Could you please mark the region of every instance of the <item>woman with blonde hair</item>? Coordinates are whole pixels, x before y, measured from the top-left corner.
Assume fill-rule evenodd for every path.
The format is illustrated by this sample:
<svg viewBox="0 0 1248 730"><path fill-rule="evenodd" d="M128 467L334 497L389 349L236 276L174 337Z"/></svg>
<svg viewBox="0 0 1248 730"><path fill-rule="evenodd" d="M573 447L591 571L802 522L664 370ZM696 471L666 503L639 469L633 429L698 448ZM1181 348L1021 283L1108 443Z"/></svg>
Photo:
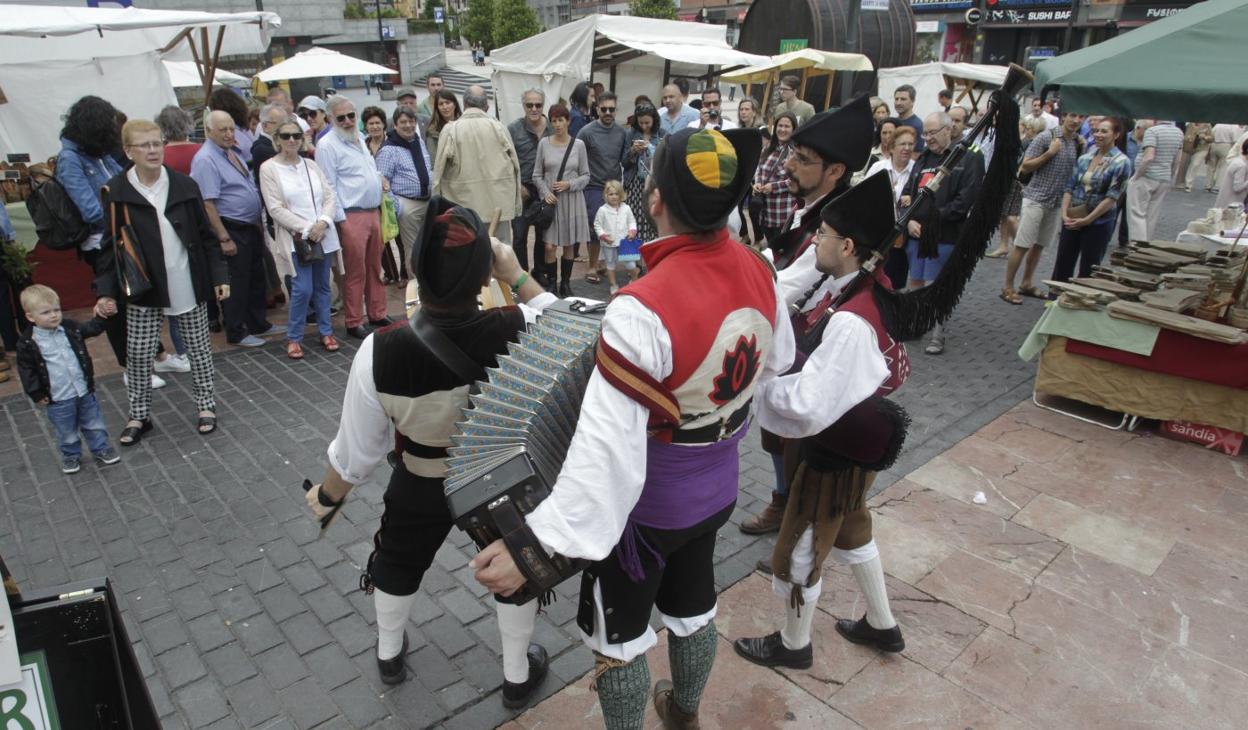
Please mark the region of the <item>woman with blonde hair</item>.
<svg viewBox="0 0 1248 730"><path fill-rule="evenodd" d="M334 219L340 215L334 190L316 163L299 155L304 135L299 125L292 119L279 125L275 133L279 153L260 167L260 184L262 196L269 214L275 224L272 251L279 273L291 276L291 299L287 329L286 354L291 359L303 359L302 342L310 303L315 314L321 345L328 352L336 351L341 347L333 335L330 308L331 302L330 269L340 247Z"/></svg>
<svg viewBox="0 0 1248 730"><path fill-rule="evenodd" d="M211 296L224 301L230 294L228 271L218 240L205 211L200 189L193 179L164 165L164 147L160 128L150 120L129 120L122 129L123 150L134 166L110 179L106 187L105 228L95 286L98 296L97 313L107 317L117 314L117 300L123 291L131 291L126 307L129 419L118 440L122 446L134 446L153 426L150 416L152 362L159 346L162 318L175 317L189 357L197 409L197 432L205 435L217 429L214 377L206 303ZM134 285L142 282L118 267L116 247L132 248L144 265L149 288L141 292Z"/></svg>

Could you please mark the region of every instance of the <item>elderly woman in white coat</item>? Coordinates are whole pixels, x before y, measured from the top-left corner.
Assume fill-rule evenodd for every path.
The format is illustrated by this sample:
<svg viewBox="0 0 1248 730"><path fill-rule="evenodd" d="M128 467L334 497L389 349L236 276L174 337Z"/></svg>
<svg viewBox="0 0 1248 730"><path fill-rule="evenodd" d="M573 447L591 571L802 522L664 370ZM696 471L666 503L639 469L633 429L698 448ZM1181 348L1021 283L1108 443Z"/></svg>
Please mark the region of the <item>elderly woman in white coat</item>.
<svg viewBox="0 0 1248 730"><path fill-rule="evenodd" d="M331 293L330 282L331 268L340 246L334 222L342 218L333 189L315 162L299 156L304 134L298 124L292 120L280 124L274 135L278 144L278 154L260 167L260 188L269 214L274 223L274 237L271 249L279 274L292 276L286 351L290 359L303 359L302 341L310 303L314 312L322 347L327 351L336 351L341 347L333 335L330 309ZM319 261L301 262L295 251L295 239L321 243L324 255Z"/></svg>

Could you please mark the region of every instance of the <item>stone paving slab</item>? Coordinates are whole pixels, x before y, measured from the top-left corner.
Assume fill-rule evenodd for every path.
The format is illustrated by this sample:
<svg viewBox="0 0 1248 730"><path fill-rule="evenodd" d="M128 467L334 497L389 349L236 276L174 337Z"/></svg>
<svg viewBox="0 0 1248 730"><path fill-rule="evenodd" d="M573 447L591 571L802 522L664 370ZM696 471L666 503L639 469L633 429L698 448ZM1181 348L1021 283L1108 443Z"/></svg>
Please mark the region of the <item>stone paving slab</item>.
<svg viewBox="0 0 1248 730"><path fill-rule="evenodd" d="M899 655L882 654L844 641L834 631L835 618L859 618L865 611L862 596L846 567L827 566L814 624L814 665L810 670L765 669L725 653L735 638L768 634L783 624L784 599L773 594L770 579L756 572L721 594L716 623L722 641L701 717L703 728L865 727L890 728L1158 727L1227 728L1240 726L1248 708L1248 679L1242 647L1248 621L1242 577L1248 561L1217 555L1188 540L1186 532L1172 525L1172 539L1159 562L1144 565L1109 560L1071 541L1068 526L1055 521L1029 527L1044 562L1028 559L1010 533L1034 506L1047 508L1045 486L1060 481L1032 482L1036 494L1011 516L1001 516L988 506L948 497L979 488L986 481L1010 482L1026 463L1045 470L1076 469L1093 456L1122 469L1110 485L1117 516L1089 512L1083 516L1099 534L1116 535L1127 528L1166 531L1151 521L1150 496L1159 495L1184 512L1183 488L1194 483L1233 499L1220 501L1233 506L1248 490L1243 461L1146 434L1121 434L1064 419L1026 402L963 441L956 456L964 471L946 471L947 484L940 492L903 478L871 500L874 513L900 525L899 531L878 535L892 608L908 645ZM570 728L591 725L597 709L584 677L515 721L518 728ZM908 553L941 543L943 557L917 578ZM1246 529L1248 511L1224 506L1214 514ZM653 677L665 677L663 651L649 652ZM812 701L837 714L804 723ZM1065 449L1034 453L1025 445L1057 440ZM963 541L960 531L997 535L997 542ZM1152 473L1155 479L1141 490L1129 474ZM915 542L893 540L900 530L921 534ZM774 686L764 699L747 688ZM932 519L951 529L932 530Z"/></svg>
<svg viewBox="0 0 1248 730"><path fill-rule="evenodd" d="M344 340L344 351L331 355L311 346L304 362L288 361L277 342L252 351L215 345L221 429L207 438L195 434L189 375L171 375L169 387L153 395L154 431L112 468L88 464L73 478L61 475L49 426L12 381L0 385L0 425L13 435L0 446L0 550L22 586L41 587L107 575L116 586L125 624L163 723L168 727L495 727L515 716L501 707L497 635L487 597L465 566L472 549L466 536L455 530L427 575L408 627L414 679L395 689L380 684L375 670L372 601L357 588L381 511L382 474L357 488L339 521L322 540L302 510L298 484L323 473L324 449L335 432L354 343ZM974 450L958 443L1030 394L1032 365L1018 361L1013 351L1040 311L1038 301L1012 307L996 299L1003 262L986 260L980 266L956 315L946 354L937 358L914 352L914 375L898 396L917 420L900 463L876 482L879 491L938 456L960 465ZM715 550L717 586L724 590L751 575L757 560L770 554L770 539L744 536L734 528L770 499L771 463L751 435L742 451L740 500ZM1248 549L1248 533L1236 519L1248 498L1232 490L1204 491L1177 515L1184 536L1156 570L1180 570L1167 562L1190 548L1234 567ZM997 460L976 465L1021 507L1039 492L1093 514L1115 514L1113 495L1097 488L1098 500L1078 500L1078 476L1043 458L994 473L989 469L1028 447L1003 433L1000 444L979 444ZM876 525L898 577L916 583L971 543L955 541L935 525L919 529L881 513ZM577 585L572 580L559 588L560 599L540 617L537 638L552 651L552 675L542 690L548 695L583 676L592 662L578 640L572 610ZM1237 644L1203 624L1188 630L1188 645L1158 661L1173 666L1214 661L1242 670ZM104 338L90 341L104 413L114 439L124 424L125 392ZM1169 236L1207 200L1174 192ZM955 645L933 640L917 661L928 668L949 662ZM1047 570L1034 574L1046 554L1015 540L1030 562L1022 577L1043 583ZM908 481L920 487L942 481L960 467L945 465ZM967 497L929 487L950 511L964 507ZM1145 503L1153 525L1166 521L1165 499ZM1190 616L1209 615L1217 608L1186 601ZM577 282L577 293L604 296L607 289ZM1015 553L995 545L985 559L1001 561ZM1000 623L968 613L961 626ZM1237 478L1231 468L1209 461L1221 479ZM391 286L391 311L399 311L402 295ZM1068 568L1063 551L1048 569ZM1096 554L1079 552L1079 565L1085 568ZM1113 466L1087 461L1099 476ZM1014 514L994 505L995 519Z"/></svg>

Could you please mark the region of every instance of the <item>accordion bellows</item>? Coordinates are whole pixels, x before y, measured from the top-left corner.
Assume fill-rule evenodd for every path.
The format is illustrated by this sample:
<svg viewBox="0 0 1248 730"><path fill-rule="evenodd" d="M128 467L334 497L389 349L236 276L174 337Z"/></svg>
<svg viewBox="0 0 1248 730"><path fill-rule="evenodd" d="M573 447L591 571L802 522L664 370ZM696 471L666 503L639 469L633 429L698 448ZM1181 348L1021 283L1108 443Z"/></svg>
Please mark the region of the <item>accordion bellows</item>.
<svg viewBox="0 0 1248 730"><path fill-rule="evenodd" d="M488 381L476 384L448 451L444 492L454 521L482 548L503 536L499 514L504 509L514 517L529 513L548 496L562 467L576 424L588 380L594 368L595 352L605 305L563 300L545 309L534 324L519 335L519 342L510 344L508 354L498 357L498 367L487 370ZM574 574L577 569L569 560L560 565L561 578Z"/></svg>

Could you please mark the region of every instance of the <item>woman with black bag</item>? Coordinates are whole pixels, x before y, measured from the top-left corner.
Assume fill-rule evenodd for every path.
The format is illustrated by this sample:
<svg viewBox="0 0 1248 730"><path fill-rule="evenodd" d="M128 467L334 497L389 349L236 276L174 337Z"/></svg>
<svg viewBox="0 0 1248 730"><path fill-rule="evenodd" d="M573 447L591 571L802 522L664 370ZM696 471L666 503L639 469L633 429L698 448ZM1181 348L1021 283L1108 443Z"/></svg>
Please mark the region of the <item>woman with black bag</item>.
<svg viewBox="0 0 1248 730"><path fill-rule="evenodd" d="M292 120L278 126L275 136L279 145L279 153L260 167L260 188L267 210L275 225L272 253L279 272L291 276L291 301L288 320L286 354L291 359L303 359L302 343L309 304L315 313L321 344L326 351L335 352L341 347L333 335L330 308L331 301L330 272L340 246L334 222L340 215L333 189L316 163L298 155L304 138L301 128Z"/></svg>
<svg viewBox="0 0 1248 730"><path fill-rule="evenodd" d="M190 178L163 165L164 147L159 127L148 120L129 120L122 129L123 149L134 166L111 179L105 188L106 226L97 267L97 313L116 314L118 296L128 295L126 313L129 419L118 440L122 446L133 446L153 427L150 418L152 361L158 350L163 319L175 316L190 361L197 412L197 431L205 435L217 429L213 368L206 302L214 295L220 301L229 297L228 271L218 239L209 222L198 185Z"/></svg>
<svg viewBox="0 0 1248 730"><path fill-rule="evenodd" d="M591 235L583 191L590 180L587 151L583 142L572 138L569 132L571 114L565 106L556 104L549 110L548 119L554 134L539 141L534 165L533 180L544 202L554 206L554 218L544 236L546 269L553 274L548 278L551 288L555 288L554 263L558 257L561 280L558 286L558 295L564 297L573 295L570 284L574 260L574 244L590 241Z"/></svg>
<svg viewBox="0 0 1248 730"><path fill-rule="evenodd" d="M626 201L637 217L638 237L645 243L658 237L653 221L644 212L648 209L645 192L646 182L657 146L664 134L661 128L659 113L654 106L647 104L636 108L630 123L631 131L628 148L623 161L623 182L626 193Z"/></svg>

